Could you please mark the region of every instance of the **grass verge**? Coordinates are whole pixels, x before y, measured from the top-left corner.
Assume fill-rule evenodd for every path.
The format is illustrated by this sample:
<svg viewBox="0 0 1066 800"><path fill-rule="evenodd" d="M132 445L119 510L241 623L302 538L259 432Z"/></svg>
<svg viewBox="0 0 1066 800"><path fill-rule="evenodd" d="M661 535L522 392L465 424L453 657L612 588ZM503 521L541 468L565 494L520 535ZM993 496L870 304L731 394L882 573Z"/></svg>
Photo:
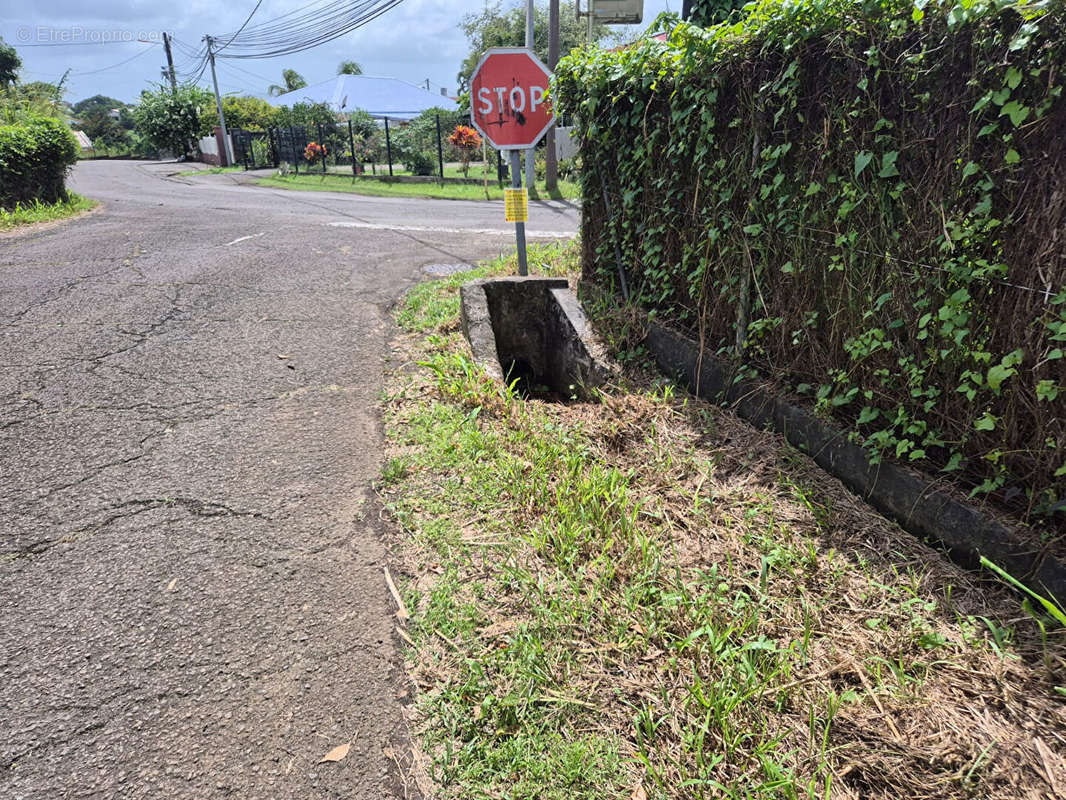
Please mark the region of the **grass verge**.
<svg viewBox="0 0 1066 800"><path fill-rule="evenodd" d="M490 181L487 188L483 185L424 183L386 183L373 177L329 174L324 174L280 175L257 179L259 185L287 189L343 192L382 197L418 197L438 199L477 200L503 200L504 193L495 180ZM542 187L530 190L530 200L564 200L577 198L580 194L577 185L567 182L559 181L559 191L548 194Z"/></svg>
<svg viewBox="0 0 1066 800"><path fill-rule="evenodd" d="M43 203L39 201L26 205L18 204L11 210L0 208L0 230L6 230L32 224L62 220L78 215L91 209L97 205L95 201L72 192L68 192L67 199L51 203Z"/></svg>
<svg viewBox="0 0 1066 800"><path fill-rule="evenodd" d="M876 514L777 436L754 430L729 413L634 373L595 403L563 405L524 399L478 370L458 329L458 287L472 277L514 270L502 259L469 273L419 285L408 294L396 317L405 330L385 399L389 455L378 490L404 532L410 670L419 692L413 723L424 749L422 763L438 797L451 798L972 798L1055 797L1066 785L1066 644L1061 627L1003 587L958 567ZM573 245L541 247L529 261L564 275L575 270ZM600 325L613 338L612 322L600 314Z"/></svg>
<svg viewBox="0 0 1066 800"><path fill-rule="evenodd" d="M212 167L201 169L193 169L181 171L173 174L174 176L179 177L232 173L241 172L245 171L242 166L229 166L225 167Z"/></svg>

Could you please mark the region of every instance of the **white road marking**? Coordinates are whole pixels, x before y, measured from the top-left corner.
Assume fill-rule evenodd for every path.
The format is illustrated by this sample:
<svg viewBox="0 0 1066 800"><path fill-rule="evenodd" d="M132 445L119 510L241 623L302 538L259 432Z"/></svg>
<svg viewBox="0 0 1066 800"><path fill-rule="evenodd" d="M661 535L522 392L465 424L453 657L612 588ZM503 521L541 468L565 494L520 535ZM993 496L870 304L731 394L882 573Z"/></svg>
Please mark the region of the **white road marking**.
<svg viewBox="0 0 1066 800"><path fill-rule="evenodd" d="M230 242L226 243L227 247L238 243L244 241L251 239L260 237L266 234L265 232L261 232L256 234L240 237Z"/></svg>
<svg viewBox="0 0 1066 800"><path fill-rule="evenodd" d="M514 229L465 228L434 226L411 226L387 224L381 224L347 221L329 222L329 226L377 230L389 230L405 232L467 233L472 234L484 234L514 236ZM539 231L527 229L526 236L530 238L572 238L575 233L568 231Z"/></svg>

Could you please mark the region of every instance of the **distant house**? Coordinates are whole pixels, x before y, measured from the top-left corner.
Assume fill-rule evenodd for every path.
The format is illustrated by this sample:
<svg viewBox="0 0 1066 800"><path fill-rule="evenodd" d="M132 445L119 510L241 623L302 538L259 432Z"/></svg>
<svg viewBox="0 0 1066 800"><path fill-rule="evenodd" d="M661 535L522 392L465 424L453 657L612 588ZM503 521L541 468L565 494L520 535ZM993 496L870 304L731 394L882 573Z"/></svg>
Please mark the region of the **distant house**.
<svg viewBox="0 0 1066 800"><path fill-rule="evenodd" d="M451 98L395 78L354 75L340 75L326 81L267 99L274 106L291 106L298 103L325 103L338 112L366 111L373 117L400 120L411 120L429 108L457 109L457 103Z"/></svg>
<svg viewBox="0 0 1066 800"><path fill-rule="evenodd" d="M83 157L88 156L94 152L94 146L89 136L84 132L80 130L73 130L72 132L79 145L80 152Z"/></svg>

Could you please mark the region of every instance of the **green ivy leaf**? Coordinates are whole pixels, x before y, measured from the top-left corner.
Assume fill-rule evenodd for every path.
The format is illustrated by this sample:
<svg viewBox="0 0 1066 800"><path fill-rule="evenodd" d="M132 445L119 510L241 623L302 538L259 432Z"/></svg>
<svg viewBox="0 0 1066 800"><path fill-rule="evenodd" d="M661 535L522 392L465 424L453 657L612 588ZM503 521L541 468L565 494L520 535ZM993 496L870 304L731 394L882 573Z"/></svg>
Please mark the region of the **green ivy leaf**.
<svg viewBox="0 0 1066 800"><path fill-rule="evenodd" d="M1024 120L1028 117L1031 111L1029 107L1022 105L1016 101L1011 101L1003 106L1000 111L1000 116L1008 115L1015 127L1020 126Z"/></svg>
<svg viewBox="0 0 1066 800"><path fill-rule="evenodd" d="M862 410L857 420L857 424L865 424L874 420L879 416L880 412L876 409L866 405Z"/></svg>
<svg viewBox="0 0 1066 800"><path fill-rule="evenodd" d="M962 454L958 452L953 452L948 462L941 470L943 472L951 472L959 469L963 462Z"/></svg>
<svg viewBox="0 0 1066 800"><path fill-rule="evenodd" d="M974 429L981 431L990 431L995 429L997 421L997 418L989 412L985 412L985 414L979 419L974 422Z"/></svg>
<svg viewBox="0 0 1066 800"><path fill-rule="evenodd" d="M874 157L873 153L866 151L861 151L854 157L854 174L857 178L869 164Z"/></svg>
<svg viewBox="0 0 1066 800"><path fill-rule="evenodd" d="M884 154L882 158L882 166L878 176L880 178L887 178L901 175L895 164L899 155L898 151L889 151Z"/></svg>
<svg viewBox="0 0 1066 800"><path fill-rule="evenodd" d="M993 365L988 371L987 376L987 384L998 396L1002 383L1015 374L1016 370L1005 366L1001 364Z"/></svg>
<svg viewBox="0 0 1066 800"><path fill-rule="evenodd" d="M1060 390L1054 381L1045 379L1039 381L1036 387L1037 400L1050 402L1057 398Z"/></svg>
<svg viewBox="0 0 1066 800"><path fill-rule="evenodd" d="M1014 164L1020 162L1020 157L1016 150L1012 148L1007 151L1005 155L1005 160L1007 164Z"/></svg>
<svg viewBox="0 0 1066 800"><path fill-rule="evenodd" d="M1021 71L1011 66L1007 71L1005 80L1005 84L1011 89L1015 89L1020 84L1022 77Z"/></svg>

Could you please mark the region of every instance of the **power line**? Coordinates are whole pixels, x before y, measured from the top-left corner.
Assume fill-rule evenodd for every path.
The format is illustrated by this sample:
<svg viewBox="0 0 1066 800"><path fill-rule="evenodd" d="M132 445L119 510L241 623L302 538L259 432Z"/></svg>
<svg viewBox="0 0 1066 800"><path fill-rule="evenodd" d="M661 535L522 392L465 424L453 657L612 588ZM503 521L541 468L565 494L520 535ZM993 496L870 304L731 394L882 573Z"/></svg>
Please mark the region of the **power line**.
<svg viewBox="0 0 1066 800"><path fill-rule="evenodd" d="M228 51L218 56L231 59L252 58L269 58L299 52L340 37L364 25L399 4L402 0L318 0L312 3L257 25L250 26L229 35ZM211 37L215 39L226 39L227 35Z"/></svg>
<svg viewBox="0 0 1066 800"><path fill-rule="evenodd" d="M95 74L113 69L128 63L138 58L151 51L151 47L148 47L143 50L128 58L114 64L94 70L73 72L70 74L75 75L90 75Z"/></svg>
<svg viewBox="0 0 1066 800"><path fill-rule="evenodd" d="M223 45L215 51L217 57L218 52L226 48L243 31L261 5L263 0L258 0L255 6L235 34Z"/></svg>
<svg viewBox="0 0 1066 800"><path fill-rule="evenodd" d="M247 75L266 82L269 87L275 79L266 77L250 71L242 67L235 63L227 63L226 65L227 69L235 69Z"/></svg>
<svg viewBox="0 0 1066 800"><path fill-rule="evenodd" d="M117 45L134 43L138 41L133 39L123 39L121 40L106 40L75 42L62 42L30 43L24 44L18 43L14 46L18 49L29 47L61 47L78 46L101 45Z"/></svg>

